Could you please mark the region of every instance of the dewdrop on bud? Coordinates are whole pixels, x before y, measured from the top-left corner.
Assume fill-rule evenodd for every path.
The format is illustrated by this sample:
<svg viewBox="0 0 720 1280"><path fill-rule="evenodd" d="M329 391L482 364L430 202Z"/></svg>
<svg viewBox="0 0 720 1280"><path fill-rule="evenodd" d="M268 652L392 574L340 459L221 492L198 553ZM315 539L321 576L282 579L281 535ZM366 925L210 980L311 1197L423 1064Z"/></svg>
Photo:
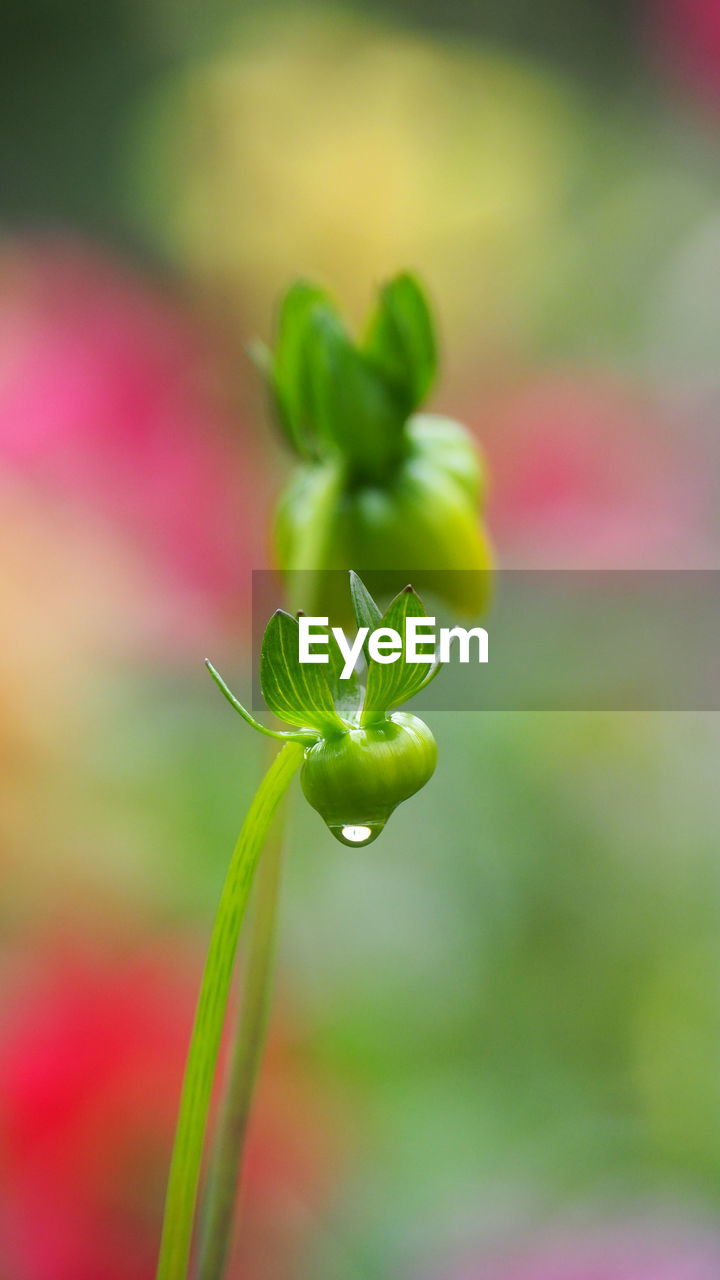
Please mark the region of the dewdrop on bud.
<svg viewBox="0 0 720 1280"><path fill-rule="evenodd" d="M282 610L275 611L264 633L260 664L260 680L265 701L272 712L294 727L288 731L271 730L262 725L239 703L209 662L209 671L230 703L254 729L275 738L302 744L305 752L299 780L305 797L340 843L353 847L367 846L379 836L396 807L419 791L434 774L438 751L432 732L418 716L395 709L424 688L435 675L439 665L419 662L403 647L398 664L391 667L376 660L369 645L364 685L354 671L348 674L340 648L329 647L326 663L302 662L299 619ZM357 575L350 572L350 593L357 627L367 635L368 625L405 634L407 618L427 618L422 602L410 585L397 595L383 614Z"/></svg>
<svg viewBox="0 0 720 1280"><path fill-rule="evenodd" d="M323 739L307 749L300 777L302 789L308 802L321 815L332 834L342 843L358 847L372 843L381 832L395 808L422 788L433 774L437 759L437 747L432 733L422 720L410 713L396 712L375 726L351 729L335 738Z"/></svg>

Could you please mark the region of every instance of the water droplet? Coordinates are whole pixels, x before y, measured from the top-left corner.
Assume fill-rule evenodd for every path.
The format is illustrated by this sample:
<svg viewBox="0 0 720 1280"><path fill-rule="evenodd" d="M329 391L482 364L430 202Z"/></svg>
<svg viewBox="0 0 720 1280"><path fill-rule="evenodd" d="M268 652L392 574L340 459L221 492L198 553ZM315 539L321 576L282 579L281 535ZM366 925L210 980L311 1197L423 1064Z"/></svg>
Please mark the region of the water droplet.
<svg viewBox="0 0 720 1280"><path fill-rule="evenodd" d="M342 838L350 844L354 844L363 845L372 834L372 828L368 826L359 825L357 826L346 826L341 829Z"/></svg>
<svg viewBox="0 0 720 1280"><path fill-rule="evenodd" d="M363 847L374 841L383 829L385 823L365 824L347 824L340 827L333 826L329 828L335 837L342 843L352 847Z"/></svg>

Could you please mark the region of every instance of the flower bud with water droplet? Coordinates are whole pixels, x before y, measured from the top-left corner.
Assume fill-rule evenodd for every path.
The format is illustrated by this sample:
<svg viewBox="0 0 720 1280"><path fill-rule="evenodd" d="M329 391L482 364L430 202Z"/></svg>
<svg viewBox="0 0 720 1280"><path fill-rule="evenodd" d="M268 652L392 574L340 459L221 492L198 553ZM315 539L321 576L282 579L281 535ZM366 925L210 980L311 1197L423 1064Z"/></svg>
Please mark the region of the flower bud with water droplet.
<svg viewBox="0 0 720 1280"><path fill-rule="evenodd" d="M395 712L375 726L351 728L342 735L321 740L307 749L300 778L305 797L323 818L333 835L343 843L359 846L369 844L379 835L395 808L422 788L433 774L437 759L437 746L431 731L423 721L410 713Z"/></svg>
<svg viewBox="0 0 720 1280"><path fill-rule="evenodd" d="M437 744L428 726L418 716L396 709L431 681L438 667L407 657L405 637L407 617L426 617L422 603L410 585L397 595L383 615L356 573L349 574L353 609L358 628L366 628L366 636L377 627L398 632L402 653L392 666L374 660L368 646L365 651L367 670L364 686L355 672L345 677L345 659L329 635L327 664L301 663L298 618L278 609L266 627L261 653L260 674L263 695L270 710L295 728L287 731L265 729L234 697L209 662L210 673L235 709L254 727L269 736L301 743L306 748L301 771L301 787L309 803L322 817L331 833L343 844L359 847L375 841L397 806L420 790L431 778L437 762Z"/></svg>

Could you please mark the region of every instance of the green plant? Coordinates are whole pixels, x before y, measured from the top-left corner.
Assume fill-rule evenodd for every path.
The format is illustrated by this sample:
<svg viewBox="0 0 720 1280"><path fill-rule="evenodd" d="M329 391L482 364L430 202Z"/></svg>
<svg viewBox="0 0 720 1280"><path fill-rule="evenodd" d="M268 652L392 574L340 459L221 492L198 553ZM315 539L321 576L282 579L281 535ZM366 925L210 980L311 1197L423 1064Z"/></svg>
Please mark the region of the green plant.
<svg viewBox="0 0 720 1280"><path fill-rule="evenodd" d="M487 599L491 553L480 515L484 496L483 466L471 437L457 422L416 412L430 390L436 371L436 343L431 315L422 289L412 275L402 274L384 286L362 342L352 343L325 292L303 282L290 287L281 307L275 351L256 345L255 358L266 376L276 417L299 462L279 505L276 523L276 559L287 577L290 599L340 621L350 616L346 591L338 591L338 575L324 571L361 566L386 596L397 590L399 572L463 612L477 612ZM228 1252L244 1138L263 1042L280 874L281 838L271 838L272 818L297 770L305 796L340 842L361 847L376 839L396 807L426 784L436 767L436 743L427 725L398 708L436 675L426 662L379 663L365 650L365 680L341 675L345 661L331 641L328 666L299 663L297 617L280 609L268 623L261 654L261 683L268 708L291 728L283 730L263 726L241 705L209 662L210 673L234 708L258 731L284 744L260 784L236 843L210 941L188 1057L167 1192L157 1280L187 1280L193 1238L204 1138L236 950L255 872L259 871L242 1006L209 1166L201 1218L198 1280L221 1280ZM359 627L389 627L402 633L405 618L425 616L422 603L411 586L399 592L383 613L356 574L351 573L352 612Z"/></svg>
<svg viewBox="0 0 720 1280"><path fill-rule="evenodd" d="M280 609L271 618L264 634L261 657L261 685L268 708L293 727L288 730L273 730L259 723L234 696L210 662L207 668L229 702L254 729L284 744L260 785L236 844L213 930L203 978L187 1064L170 1175L157 1280L184 1280L189 1261L205 1129L236 950L250 889L275 810L296 771L300 768L302 788L311 805L322 815L332 833L344 844L365 845L377 838L394 809L428 782L435 768L437 750L430 730L418 717L394 710L431 680L438 668L400 661L391 668L367 658L367 677L363 686L355 673L343 681L339 650L325 667L300 663L297 618ZM410 612L423 617L424 607L410 586L382 614L356 575L352 576L352 593L358 627L370 616L383 626L395 625Z"/></svg>
<svg viewBox="0 0 720 1280"><path fill-rule="evenodd" d="M437 665L408 662L402 651L392 667L375 661L366 653L366 684L361 683L356 672L342 680L343 660L337 647L330 646L327 665L303 665L299 659L298 618L278 609L270 621L264 635L261 658L261 683L266 704L276 715L297 728L289 731L271 731L254 719L230 691L211 663L207 664L211 674L231 705L258 731L282 740L297 742L305 748L300 780L306 799L323 818L333 835L344 844L365 845L377 838L396 806L422 788L434 772L437 754L434 738L422 719L395 709L427 685L437 672ZM351 590L356 621L359 628L370 618L374 627L392 628L400 632L406 616L425 617L424 606L411 586L406 587L382 614L357 574L351 571Z"/></svg>

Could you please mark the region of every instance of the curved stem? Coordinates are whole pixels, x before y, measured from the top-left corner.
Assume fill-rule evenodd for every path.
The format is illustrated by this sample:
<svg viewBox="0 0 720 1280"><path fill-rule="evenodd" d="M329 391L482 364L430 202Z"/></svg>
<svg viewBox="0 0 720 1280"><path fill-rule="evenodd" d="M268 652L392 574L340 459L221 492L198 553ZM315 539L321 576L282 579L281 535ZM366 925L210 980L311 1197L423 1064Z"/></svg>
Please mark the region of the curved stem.
<svg viewBox="0 0 720 1280"><path fill-rule="evenodd" d="M216 1280L223 1275L232 1241L233 1220L251 1105L263 1050L267 1023L283 850L282 833L276 832L267 847L258 873L245 979L244 997L236 1028L223 1101L212 1151L202 1218L197 1274L198 1280Z"/></svg>
<svg viewBox="0 0 720 1280"><path fill-rule="evenodd" d="M254 875L274 813L303 757L302 747L296 743L287 743L275 758L257 790L235 845L214 924L204 970L186 1066L170 1170L156 1280L185 1280L189 1262L195 1207L206 1126L214 1077L239 935Z"/></svg>
<svg viewBox="0 0 720 1280"><path fill-rule="evenodd" d="M230 1064L224 1088L218 1126L212 1143L207 1186L203 1199L197 1280L222 1280L231 1246L239 1180L242 1166L248 1121L263 1050L268 1013L282 855L282 838L280 834L267 852L259 871L256 910L250 924L250 937L243 1000L234 1035ZM310 612L316 611L321 569L345 475L340 463L328 464L321 501L299 547L289 575L290 608L294 611L303 606Z"/></svg>

